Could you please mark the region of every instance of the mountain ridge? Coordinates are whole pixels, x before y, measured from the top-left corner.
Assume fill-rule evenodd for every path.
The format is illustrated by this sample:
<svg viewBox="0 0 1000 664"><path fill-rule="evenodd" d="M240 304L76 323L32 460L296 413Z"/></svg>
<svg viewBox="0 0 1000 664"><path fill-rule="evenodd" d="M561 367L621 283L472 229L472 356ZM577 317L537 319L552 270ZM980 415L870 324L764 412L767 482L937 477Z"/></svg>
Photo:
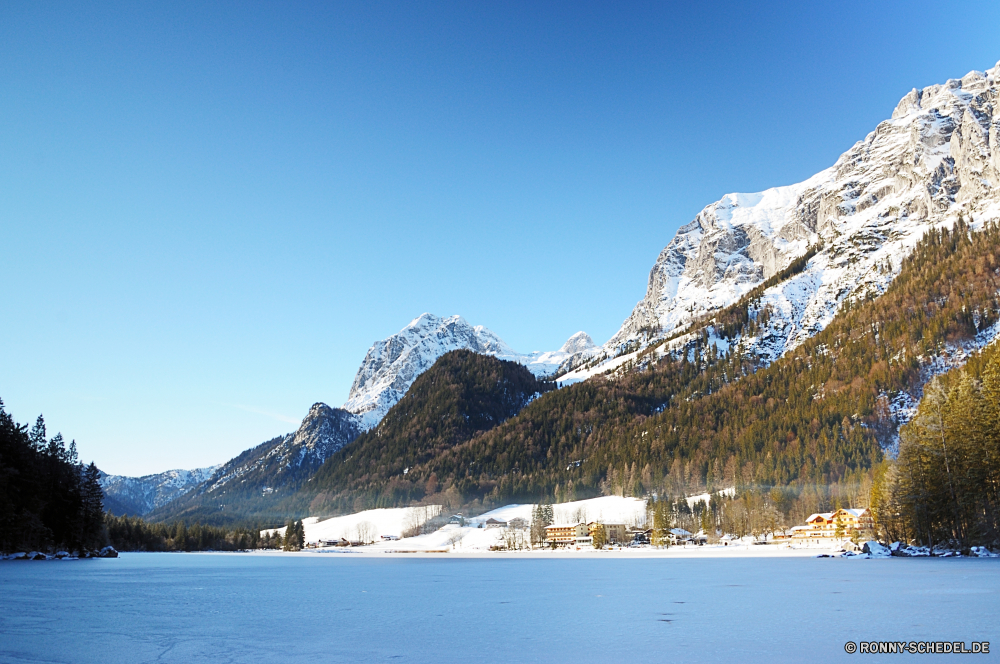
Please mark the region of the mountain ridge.
<svg viewBox="0 0 1000 664"><path fill-rule="evenodd" d="M884 293L905 259L929 229L952 225L963 214L977 230L1000 214L1000 104L998 100L999 63L994 68L907 93L886 120L839 157L834 165L801 182L752 194L728 194L703 209L694 220L681 228L660 254L650 272L646 294L613 337L602 346L598 365L577 371L579 363L562 366L560 377L569 381L580 380L622 364L614 359L631 354L679 332L696 320L728 306L818 244L823 247L796 278L770 288L760 299L758 311L768 310L768 324L757 337L738 339L741 352L763 356L773 361L825 328L847 300Z"/></svg>
<svg viewBox="0 0 1000 664"><path fill-rule="evenodd" d="M799 183L752 194L726 194L679 229L659 255L649 275L646 294L612 338L598 348L585 333L574 334L558 352L519 354L483 326L472 326L459 316L421 315L397 333L372 345L358 371L342 416L360 431L371 431L429 367L447 352L463 349L517 362L539 376L556 377L566 385L600 376L616 379L643 371L668 358L683 358L692 364L725 362L743 378L792 354L856 306L875 300L890 289L922 239L945 228L977 234L1000 216L1000 62L995 68L906 93L888 119L842 154L832 166ZM629 418L670 406L661 389L641 387L621 416L620 426L629 429ZM678 369L670 384L694 403L706 394L680 384L689 369ZM605 469L587 468L586 486L595 491ZM494 480L486 476L460 480L490 486ZM602 387L586 398L609 398ZM535 414L546 398L524 409ZM884 395L891 401L903 397L898 392ZM291 446L307 457L309 447Z"/></svg>
<svg viewBox="0 0 1000 664"><path fill-rule="evenodd" d="M278 504L292 494L333 454L355 439L361 432L354 414L321 403L314 403L296 431L267 441L245 451L218 467L209 478L149 514L149 519L162 521L175 519L198 520L211 525L258 519L269 520L283 518Z"/></svg>
<svg viewBox="0 0 1000 664"><path fill-rule="evenodd" d="M160 473L137 477L117 475L110 475L101 471L99 481L105 497L107 511L120 516L143 516L168 503L209 478L221 466L217 465L193 470L174 469Z"/></svg>
<svg viewBox="0 0 1000 664"><path fill-rule="evenodd" d="M597 350L591 338L584 332L575 333L558 351L523 353L515 351L493 332L483 326L472 326L460 316L441 317L424 312L397 333L374 343L367 353L355 377L344 409L357 415L360 428L367 430L377 425L390 408L401 399L417 377L433 365L436 360L449 351L464 349L480 354L493 356L525 365L535 376L544 377L555 373L562 364L574 357L585 356Z"/></svg>

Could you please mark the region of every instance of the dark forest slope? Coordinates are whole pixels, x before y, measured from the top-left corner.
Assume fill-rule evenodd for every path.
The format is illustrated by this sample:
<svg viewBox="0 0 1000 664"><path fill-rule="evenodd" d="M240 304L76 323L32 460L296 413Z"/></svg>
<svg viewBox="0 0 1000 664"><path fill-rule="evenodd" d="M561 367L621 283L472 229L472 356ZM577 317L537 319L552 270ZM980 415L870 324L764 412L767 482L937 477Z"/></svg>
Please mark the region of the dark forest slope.
<svg viewBox="0 0 1000 664"><path fill-rule="evenodd" d="M44 419L40 415L32 428L16 423L0 402L0 552L25 551L32 549L53 551L58 548L74 551L94 550L104 545L102 493L99 483L99 471L93 463L86 467L78 462L75 441L66 446L61 433L47 440Z"/></svg>

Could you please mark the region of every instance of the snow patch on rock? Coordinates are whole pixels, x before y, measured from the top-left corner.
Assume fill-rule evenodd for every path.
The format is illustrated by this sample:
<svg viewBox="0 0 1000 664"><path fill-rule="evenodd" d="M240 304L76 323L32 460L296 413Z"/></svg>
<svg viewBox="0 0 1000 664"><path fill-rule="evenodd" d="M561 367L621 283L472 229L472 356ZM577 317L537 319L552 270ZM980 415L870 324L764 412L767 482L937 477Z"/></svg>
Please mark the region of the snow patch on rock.
<svg viewBox="0 0 1000 664"><path fill-rule="evenodd" d="M961 215L972 222L974 230L1000 218L1000 63L993 69L907 93L890 118L845 153L831 167L800 183L753 194L729 194L702 210L694 220L681 228L660 254L649 275L647 292L616 334L600 349L603 363L645 347L732 303L817 245L821 247L803 271L766 290L751 313L756 316L767 310L767 322L758 336L737 340L738 349L768 364L828 326L844 303L884 293L921 237L932 228L951 227ZM608 370L600 363L566 379L580 379Z"/></svg>
<svg viewBox="0 0 1000 664"><path fill-rule="evenodd" d="M462 349L522 364L537 376L544 377L553 374L559 366L574 357L581 357L595 352L596 348L591 338L584 332L575 333L558 351L523 353L516 352L494 333L483 326L472 326L460 316L440 317L425 312L397 333L372 345L355 377L344 409L358 416L359 425L366 430L375 426L395 403L401 399L417 377L429 368L445 353Z"/></svg>

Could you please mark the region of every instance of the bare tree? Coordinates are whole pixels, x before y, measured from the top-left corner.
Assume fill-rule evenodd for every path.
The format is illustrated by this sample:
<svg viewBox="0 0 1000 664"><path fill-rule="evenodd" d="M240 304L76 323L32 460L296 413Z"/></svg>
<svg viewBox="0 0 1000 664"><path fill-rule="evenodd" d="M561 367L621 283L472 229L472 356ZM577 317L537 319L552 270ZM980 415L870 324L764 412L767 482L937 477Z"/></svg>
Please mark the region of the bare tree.
<svg viewBox="0 0 1000 664"><path fill-rule="evenodd" d="M376 527L369 521L361 521L357 526L358 540L363 544L368 544L373 542L378 533Z"/></svg>
<svg viewBox="0 0 1000 664"><path fill-rule="evenodd" d="M401 536L405 538L415 536L421 534L421 527L428 519L426 513L428 508L410 508L404 520Z"/></svg>
<svg viewBox="0 0 1000 664"><path fill-rule="evenodd" d="M458 530L449 537L447 541L452 547L453 549L456 548L457 543L461 541L464 537L465 533L460 530Z"/></svg>

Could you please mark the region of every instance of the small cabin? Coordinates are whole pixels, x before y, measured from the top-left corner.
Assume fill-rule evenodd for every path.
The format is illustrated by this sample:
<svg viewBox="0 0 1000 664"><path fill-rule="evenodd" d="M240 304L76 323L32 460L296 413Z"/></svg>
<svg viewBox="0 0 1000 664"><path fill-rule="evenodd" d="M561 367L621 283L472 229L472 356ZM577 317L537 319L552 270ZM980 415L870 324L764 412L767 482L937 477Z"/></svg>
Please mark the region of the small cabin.
<svg viewBox="0 0 1000 664"><path fill-rule="evenodd" d="M681 528L674 528L669 531L667 537L671 544L681 544L691 541L692 535L689 531Z"/></svg>

